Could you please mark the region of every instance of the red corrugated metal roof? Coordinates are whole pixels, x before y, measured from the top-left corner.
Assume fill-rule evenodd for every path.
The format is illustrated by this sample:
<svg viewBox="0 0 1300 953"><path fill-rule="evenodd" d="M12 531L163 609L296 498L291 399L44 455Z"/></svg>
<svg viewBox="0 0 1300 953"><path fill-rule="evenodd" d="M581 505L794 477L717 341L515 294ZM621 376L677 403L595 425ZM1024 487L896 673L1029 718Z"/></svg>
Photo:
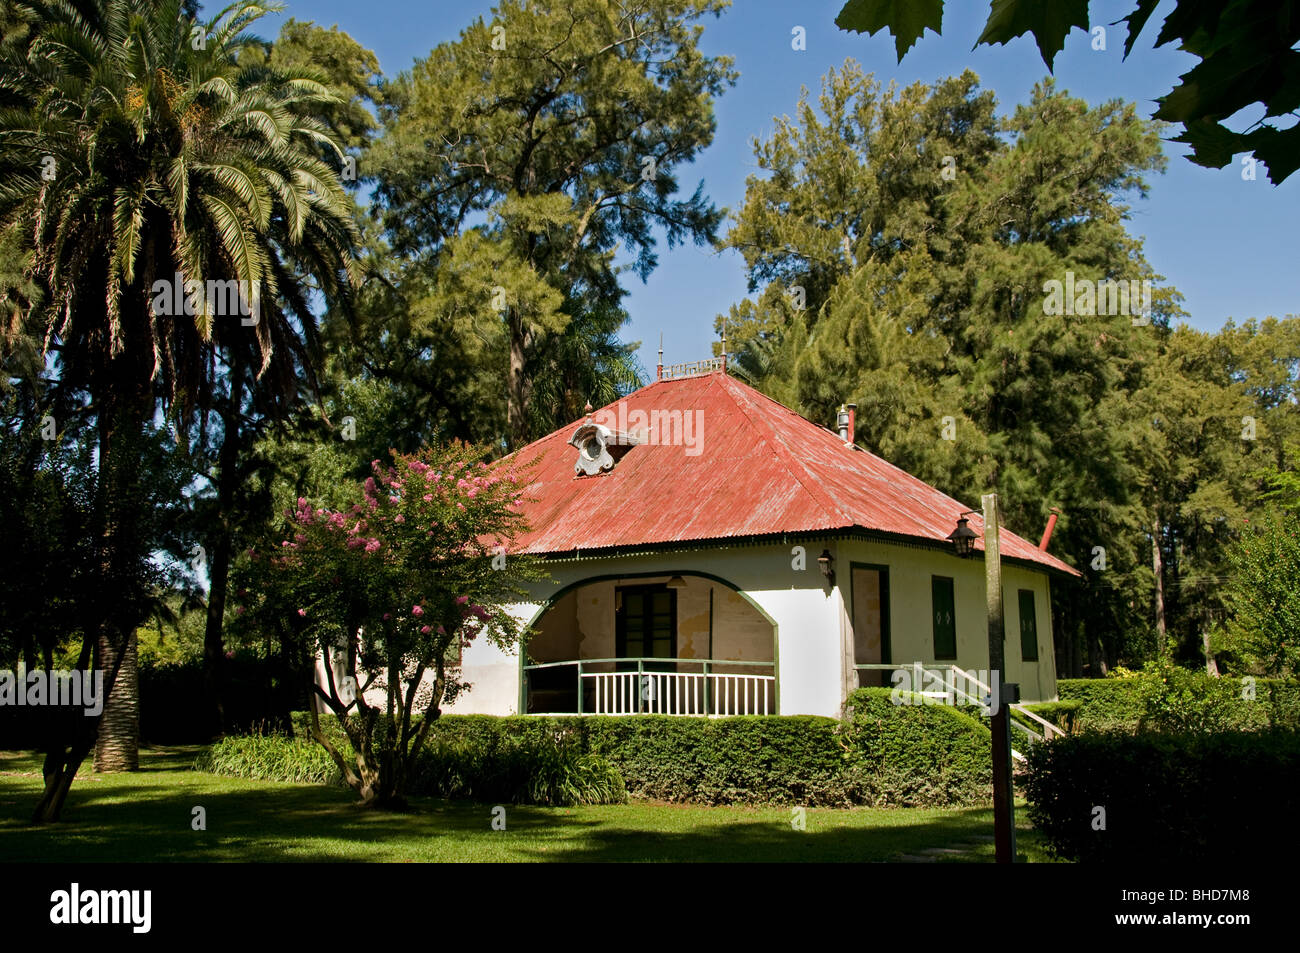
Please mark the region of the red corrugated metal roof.
<svg viewBox="0 0 1300 953"><path fill-rule="evenodd" d="M693 455L686 446L649 443L630 449L610 471L594 476L574 476L578 451L567 442L582 419L521 449L495 464L499 467L531 466L521 508L532 529L516 538L511 550L539 554L705 540L858 529L942 543L954 528L959 513L971 509L871 453L849 447L837 436L726 374L719 372L681 379L657 381L592 414L594 421L621 430L618 421L655 412L693 412L700 452ZM1002 554L1077 576L1076 570L1004 528L1001 538ZM982 521L978 514L970 516L971 529L982 534Z"/></svg>

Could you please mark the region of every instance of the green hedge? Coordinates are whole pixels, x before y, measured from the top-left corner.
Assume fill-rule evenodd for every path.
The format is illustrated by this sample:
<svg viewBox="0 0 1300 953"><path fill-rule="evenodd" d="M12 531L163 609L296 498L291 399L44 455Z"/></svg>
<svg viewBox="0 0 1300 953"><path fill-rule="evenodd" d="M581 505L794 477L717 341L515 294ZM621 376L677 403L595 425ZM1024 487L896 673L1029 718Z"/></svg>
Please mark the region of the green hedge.
<svg viewBox="0 0 1300 953"><path fill-rule="evenodd" d="M1076 722L1082 708L1082 702L1076 699L1053 702L1046 702L1024 705L1025 709L1035 714L1069 734L1075 732ZM1042 726L1032 720L1021 715L1013 709L1013 716L1042 735Z"/></svg>
<svg viewBox="0 0 1300 953"><path fill-rule="evenodd" d="M1255 731L1269 728L1300 729L1300 682L1259 678L1254 680L1254 698L1249 698L1244 679L1224 677L1217 678L1201 672L1152 664L1139 674L1120 678L1058 680L1058 693L1061 700L1080 703L1074 722L1078 731L1168 732L1195 731Z"/></svg>
<svg viewBox="0 0 1300 953"><path fill-rule="evenodd" d="M850 717L844 721L814 716L746 716L718 719L653 716L597 717L441 716L430 731L428 753L422 757L411 793L484 798L482 779L496 771L486 753L524 749L539 752L563 749L604 760L620 775L630 796L672 802L822 806L877 805L957 805L985 803L991 795L990 733L979 720L951 707L921 704L893 705L890 689L860 689L849 698ZM295 715L295 727L305 736L306 714ZM338 727L322 718L322 726L335 734Z"/></svg>
<svg viewBox="0 0 1300 953"><path fill-rule="evenodd" d="M944 805L984 803L991 798L991 733L978 718L954 707L921 703L921 696L910 696L914 704L897 705L891 700L892 690L883 688L863 688L852 693L847 701L851 713L846 734L850 749L850 771L865 804Z"/></svg>
<svg viewBox="0 0 1300 953"><path fill-rule="evenodd" d="M1077 735L1033 747L1027 754L1029 772L1025 785L1031 819L1056 855L1077 861L1159 863L1220 861L1240 864L1244 845L1285 845L1300 805L1300 733L1270 728L1264 731L1182 735L1099 733ZM1104 830L1099 830L1097 808L1104 808Z"/></svg>
<svg viewBox="0 0 1300 953"><path fill-rule="evenodd" d="M1136 678L1105 678L1101 679L1058 679L1057 690L1060 700L1078 702L1074 721L1078 731L1135 731L1141 716L1141 702Z"/></svg>

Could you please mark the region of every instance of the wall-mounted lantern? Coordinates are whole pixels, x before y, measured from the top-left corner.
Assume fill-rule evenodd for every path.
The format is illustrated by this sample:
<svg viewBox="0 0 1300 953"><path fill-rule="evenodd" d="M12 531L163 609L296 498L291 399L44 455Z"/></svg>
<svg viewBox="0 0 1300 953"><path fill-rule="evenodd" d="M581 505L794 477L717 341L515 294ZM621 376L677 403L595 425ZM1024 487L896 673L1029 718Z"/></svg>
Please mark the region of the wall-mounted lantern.
<svg viewBox="0 0 1300 953"><path fill-rule="evenodd" d="M817 559L822 573L827 579L832 587L835 583L834 560L828 549L824 549Z"/></svg>
<svg viewBox="0 0 1300 953"><path fill-rule="evenodd" d="M979 538L978 534L969 527L966 516L976 511L967 511L959 516L956 529L947 537L953 544L957 556L964 558L973 553L975 540Z"/></svg>

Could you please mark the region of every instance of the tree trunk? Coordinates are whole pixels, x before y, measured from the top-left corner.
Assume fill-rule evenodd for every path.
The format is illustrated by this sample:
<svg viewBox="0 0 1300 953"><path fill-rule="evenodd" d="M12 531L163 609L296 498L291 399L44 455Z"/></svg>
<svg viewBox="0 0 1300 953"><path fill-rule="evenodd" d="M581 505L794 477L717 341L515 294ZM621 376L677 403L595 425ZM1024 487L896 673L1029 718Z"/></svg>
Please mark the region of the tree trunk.
<svg viewBox="0 0 1300 953"><path fill-rule="evenodd" d="M124 646L119 643L115 633L101 635L97 649L98 660L95 668L107 671L118 666L118 672L104 706L95 751L94 767L97 773L138 770L139 752L139 697L137 635L132 631L126 638Z"/></svg>
<svg viewBox="0 0 1300 953"><path fill-rule="evenodd" d="M103 772L128 771L138 769L139 725L139 696L137 642L132 614L134 607L121 604L120 595L134 591L139 561L147 547L139 536L142 529L139 511L140 489L140 439L147 418L141 409L151 405L151 390L118 401L106 398L100 416L99 498L101 551L99 584L104 614L95 634L93 668L104 671L105 700L95 745L95 770Z"/></svg>
<svg viewBox="0 0 1300 953"><path fill-rule="evenodd" d="M1216 677L1220 674L1218 670L1216 661L1211 651L1210 642L1210 634L1208 622L1204 622L1202 630L1202 642L1205 660L1207 674Z"/></svg>
<svg viewBox="0 0 1300 953"><path fill-rule="evenodd" d="M1161 526L1159 516L1157 512L1152 525L1152 552L1154 583L1155 618L1159 652L1163 655L1167 651L1165 609L1163 578L1163 561L1161 543Z"/></svg>
<svg viewBox="0 0 1300 953"><path fill-rule="evenodd" d="M218 506L217 533L209 566L209 589L204 638L204 676L208 707L213 715L217 735L225 732L224 688L224 649L223 626L234 534L233 500L239 479L238 462L242 433L240 425L243 391L243 368L239 351L232 358L229 403L223 415L223 433L218 462Z"/></svg>
<svg viewBox="0 0 1300 953"><path fill-rule="evenodd" d="M507 385L507 449L513 451L526 443L526 429L523 410L524 398L525 330L517 315L512 314L508 319L509 335L509 363Z"/></svg>

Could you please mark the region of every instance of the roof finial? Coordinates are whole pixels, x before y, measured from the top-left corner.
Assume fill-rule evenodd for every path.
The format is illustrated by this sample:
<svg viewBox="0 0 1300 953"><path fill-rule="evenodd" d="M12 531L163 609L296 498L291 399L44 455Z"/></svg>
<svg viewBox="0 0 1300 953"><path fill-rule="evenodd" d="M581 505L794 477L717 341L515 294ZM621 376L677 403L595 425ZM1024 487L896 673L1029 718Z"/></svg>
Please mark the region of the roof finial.
<svg viewBox="0 0 1300 953"><path fill-rule="evenodd" d="M727 348L726 325L726 316L724 315L722 319L721 334L721 349L722 371L725 376L727 370Z"/></svg>
<svg viewBox="0 0 1300 953"><path fill-rule="evenodd" d="M585 404L584 410L585 416L589 418L592 416L593 408L589 400Z"/></svg>
<svg viewBox="0 0 1300 953"><path fill-rule="evenodd" d="M658 355L658 360L656 380L662 380L663 370L663 333L661 330Z"/></svg>

